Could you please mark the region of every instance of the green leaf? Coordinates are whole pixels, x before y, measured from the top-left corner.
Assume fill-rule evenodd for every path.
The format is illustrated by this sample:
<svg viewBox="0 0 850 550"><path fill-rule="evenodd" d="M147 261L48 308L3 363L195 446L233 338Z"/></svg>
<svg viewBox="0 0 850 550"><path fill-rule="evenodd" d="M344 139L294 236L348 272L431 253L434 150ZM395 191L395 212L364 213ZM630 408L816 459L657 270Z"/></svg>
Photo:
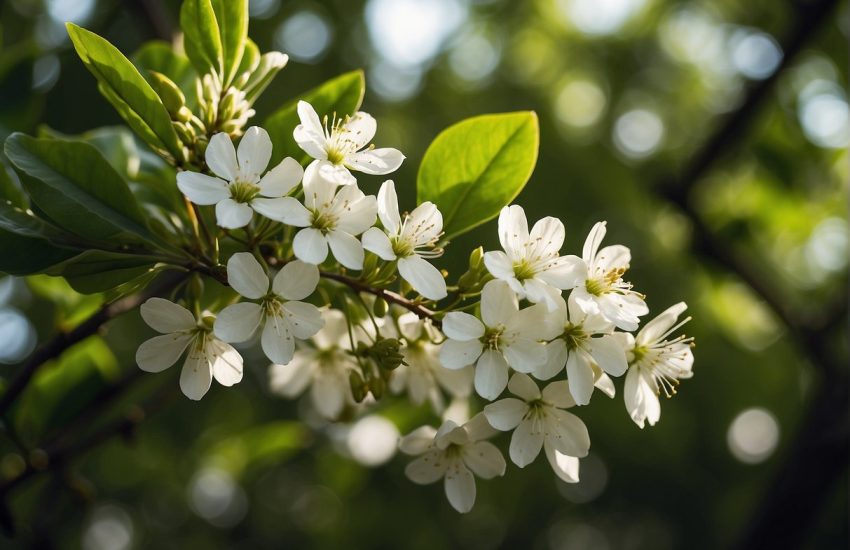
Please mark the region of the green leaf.
<svg viewBox="0 0 850 550"><path fill-rule="evenodd" d="M271 115L265 122L263 126L270 134L274 147L272 166L287 156L303 160L307 158L305 154L296 143L293 137L293 131L300 122L296 109L298 100L301 99L312 104L320 118L335 113L339 116L352 115L358 110L362 102L365 89L365 79L362 71L356 70L336 77L301 95Z"/></svg>
<svg viewBox="0 0 850 550"><path fill-rule="evenodd" d="M79 253L79 251L60 247L55 245L44 239L24 236L0 229L0 272L15 275L27 275L41 272Z"/></svg>
<svg viewBox="0 0 850 550"><path fill-rule="evenodd" d="M20 208L26 208L28 201L22 188L13 180L9 170L4 163L0 162L0 201L11 204Z"/></svg>
<svg viewBox="0 0 850 550"><path fill-rule="evenodd" d="M219 29L223 63L223 73L222 78L225 89L238 74L246 44L248 29L248 0L211 0L214 9Z"/></svg>
<svg viewBox="0 0 850 550"><path fill-rule="evenodd" d="M25 237L48 239L61 239L65 233L60 229L36 217L31 211L23 209L9 202L4 201L0 201L0 229Z"/></svg>
<svg viewBox="0 0 850 550"><path fill-rule="evenodd" d="M258 47L254 41L249 38L245 40L245 47L240 65L237 70L237 75L240 75L246 72L253 72L259 64L261 55Z"/></svg>
<svg viewBox="0 0 850 550"><path fill-rule="evenodd" d="M56 276L60 275L64 277L74 290L82 294L91 294L110 290L149 273L153 268L156 262L155 258L145 256L116 253L98 250L87 250L76 256L45 270L47 274Z"/></svg>
<svg viewBox="0 0 850 550"><path fill-rule="evenodd" d="M223 50L219 25L211 0L185 0L181 8L180 17L180 24L184 34L184 46L186 53L200 76L213 71L221 76L223 63Z"/></svg>
<svg viewBox="0 0 850 550"><path fill-rule="evenodd" d="M290 457L305 446L309 440L308 433L301 423L286 421L278 421L256 426L228 438L219 441L204 453L208 465L223 469L238 479L251 469L260 469L271 464L278 464Z"/></svg>
<svg viewBox="0 0 850 550"><path fill-rule="evenodd" d="M134 62L140 69L143 75L148 71L155 71L166 75L180 87L190 97L194 96L194 87L194 81L197 75L191 63L187 57L174 51L171 45L163 41L148 41L132 56Z"/></svg>
<svg viewBox="0 0 850 550"><path fill-rule="evenodd" d="M438 135L426 151L418 172L417 183L418 202L431 201L439 207L443 215L445 236L447 240L464 233L497 216L502 207L509 205L525 186L536 164L539 141L538 119L533 111L485 115L467 119L448 128Z"/></svg>
<svg viewBox="0 0 850 550"><path fill-rule="evenodd" d="M170 116L156 93L133 65L123 54L107 41L96 34L68 22L67 29L78 54L88 69L97 79L101 93L109 100L129 126L145 141L156 149L168 153L176 159L182 158L182 148L171 122Z"/></svg>
<svg viewBox="0 0 850 550"><path fill-rule="evenodd" d="M84 238L100 242L107 241L128 233L150 242L155 239L145 226L145 219L126 183L94 147L86 143L53 139L37 139L17 132L7 139L5 150L8 157L17 167L33 178L24 178L24 182L34 203L52 219L65 228Z"/></svg>

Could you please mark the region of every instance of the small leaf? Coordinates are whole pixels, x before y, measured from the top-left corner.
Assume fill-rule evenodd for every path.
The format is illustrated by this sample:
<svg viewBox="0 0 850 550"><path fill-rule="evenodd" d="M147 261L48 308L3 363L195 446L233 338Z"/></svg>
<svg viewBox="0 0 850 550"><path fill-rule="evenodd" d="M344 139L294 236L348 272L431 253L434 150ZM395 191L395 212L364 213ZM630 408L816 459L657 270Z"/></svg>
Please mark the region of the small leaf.
<svg viewBox="0 0 850 550"><path fill-rule="evenodd" d="M67 29L78 54L86 66L98 81L100 91L136 133L155 149L168 153L177 160L182 158L182 147L174 130L167 111L156 93L129 60L109 42L96 34L68 22Z"/></svg>
<svg viewBox="0 0 850 550"><path fill-rule="evenodd" d="M278 421L255 426L230 437L218 441L204 452L205 459L209 465L223 469L238 479L251 470L259 470L271 464L280 464L305 446L309 440L308 434L302 425L296 422Z"/></svg>
<svg viewBox="0 0 850 550"><path fill-rule="evenodd" d="M16 132L7 139L5 151L10 160L22 171L32 177L23 179L34 203L58 224L82 237L99 242L108 241L126 232L149 242L155 239L145 226L145 219L126 183L113 168L93 146L85 143L52 139L37 139Z"/></svg>
<svg viewBox="0 0 850 550"><path fill-rule="evenodd" d="M219 29L223 60L223 73L222 78L225 88L229 85L238 74L246 44L248 29L248 0L211 0L214 9Z"/></svg>
<svg viewBox="0 0 850 550"><path fill-rule="evenodd" d="M200 76L212 72L222 75L223 51L219 26L211 0L187 0L183 3L180 13L180 24L184 34L184 45L186 53Z"/></svg>
<svg viewBox="0 0 850 550"><path fill-rule="evenodd" d="M365 90L365 81L363 71L357 70L338 76L307 92L290 102L270 116L263 126L269 133L274 145L273 165L286 157L306 160L306 155L296 143L293 137L293 131L300 122L297 112L297 103L299 99L311 103L320 117L335 113L339 116L352 115L360 108Z"/></svg>
<svg viewBox="0 0 850 550"><path fill-rule="evenodd" d="M418 202L432 201L439 207L443 215L445 239L452 239L497 216L502 207L509 205L525 186L536 164L539 141L538 121L535 112L517 112L511 113L485 115L467 119L448 128L438 135L426 151L418 173L417 182Z"/></svg>
<svg viewBox="0 0 850 550"><path fill-rule="evenodd" d="M21 187L13 180L9 170L4 163L0 162L0 200L11 204L20 208L25 208L28 203L26 195Z"/></svg>
<svg viewBox="0 0 850 550"><path fill-rule="evenodd" d="M141 74L146 75L148 71L154 71L164 74L177 84L190 99L194 96L194 87L194 81L197 75L191 63L188 58L174 51L171 45L163 41L148 41L131 57L133 61L140 70Z"/></svg>

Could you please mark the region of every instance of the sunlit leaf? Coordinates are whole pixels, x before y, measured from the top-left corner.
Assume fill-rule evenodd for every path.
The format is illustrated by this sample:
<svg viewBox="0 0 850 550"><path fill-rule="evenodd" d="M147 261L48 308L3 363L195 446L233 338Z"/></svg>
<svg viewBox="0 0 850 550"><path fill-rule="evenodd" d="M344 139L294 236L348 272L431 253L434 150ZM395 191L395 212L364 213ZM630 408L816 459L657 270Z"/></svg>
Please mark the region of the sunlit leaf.
<svg viewBox="0 0 850 550"><path fill-rule="evenodd" d="M221 74L223 62L223 50L217 18L211 0L186 0L182 6L180 14L180 22L184 35L184 47L187 55L200 75L212 72Z"/></svg>
<svg viewBox="0 0 850 550"><path fill-rule="evenodd" d="M451 239L497 216L501 208L511 203L524 187L536 164L539 141L538 121L535 112L525 112L485 115L467 119L448 128L438 135L426 151L418 173L417 182L418 202L432 201L443 213L445 238Z"/></svg>

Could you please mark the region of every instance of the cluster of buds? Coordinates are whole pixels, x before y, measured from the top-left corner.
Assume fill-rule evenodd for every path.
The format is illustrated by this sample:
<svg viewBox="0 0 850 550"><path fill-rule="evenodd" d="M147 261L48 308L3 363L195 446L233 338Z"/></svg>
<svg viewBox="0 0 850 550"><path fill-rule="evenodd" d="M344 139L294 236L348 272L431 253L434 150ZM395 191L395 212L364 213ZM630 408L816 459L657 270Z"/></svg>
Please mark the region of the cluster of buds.
<svg viewBox="0 0 850 550"><path fill-rule="evenodd" d="M386 391L387 383L393 371L402 365L406 365L401 349L401 344L398 339L378 337L371 345L359 341L353 353L360 360L363 367L363 377L355 371L351 372L349 380L355 401L360 402L364 399L368 393L372 393L375 399L380 399ZM373 364L377 369L369 368Z"/></svg>

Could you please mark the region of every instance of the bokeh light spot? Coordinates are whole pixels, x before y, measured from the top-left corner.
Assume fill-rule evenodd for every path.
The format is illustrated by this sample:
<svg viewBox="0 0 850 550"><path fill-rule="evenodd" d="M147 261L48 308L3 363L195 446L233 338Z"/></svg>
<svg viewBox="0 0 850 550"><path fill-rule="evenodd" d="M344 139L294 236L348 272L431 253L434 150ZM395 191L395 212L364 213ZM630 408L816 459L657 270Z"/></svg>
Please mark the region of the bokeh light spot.
<svg viewBox="0 0 850 550"><path fill-rule="evenodd" d="M198 472L190 481L188 494L190 506L196 514L217 527L231 527L239 523L247 511L247 498L244 492L235 481L230 474L220 469L214 468L206 468Z"/></svg>
<svg viewBox="0 0 850 550"><path fill-rule="evenodd" d="M762 462L768 458L775 450L779 440L779 426L775 417L768 410L761 408L749 408L738 414L732 422L727 433L727 442L730 450L734 457L740 461L749 464L754 464Z"/></svg>
<svg viewBox="0 0 850 550"><path fill-rule="evenodd" d="M333 38L333 30L331 22L325 17L317 12L309 9L305 9L297 12L285 20L275 32L275 44L277 48L291 56L294 60L306 63L313 63L319 61L331 45Z"/></svg>
<svg viewBox="0 0 850 550"><path fill-rule="evenodd" d="M352 427L347 436L347 445L352 458L361 464L367 466L378 466L387 462L395 455L400 435L395 425L384 417L377 415L371 415L358 420Z"/></svg>
<svg viewBox="0 0 850 550"><path fill-rule="evenodd" d="M557 5L560 11L573 26L582 33L589 35L610 35L620 29L643 8L647 0L558 0Z"/></svg>
<svg viewBox="0 0 850 550"><path fill-rule="evenodd" d="M751 79L763 79L769 76L775 71L782 59L782 52L777 42L769 35L763 32L739 30L731 35L729 42L732 64L744 76Z"/></svg>
<svg viewBox="0 0 850 550"><path fill-rule="evenodd" d="M132 520L122 508L114 505L101 505L94 510L83 532L82 545L85 550L125 550L132 547L134 532Z"/></svg>
<svg viewBox="0 0 850 550"><path fill-rule="evenodd" d="M661 119L655 112L644 109L635 109L625 113L618 118L614 127L614 142L619 151L630 158L644 158L654 153L661 144L665 132L664 125Z"/></svg>
<svg viewBox="0 0 850 550"><path fill-rule="evenodd" d="M0 309L0 364L11 364L18 363L29 355L35 347L37 338L33 327L29 320L15 308L4 307Z"/></svg>
<svg viewBox="0 0 850 550"><path fill-rule="evenodd" d="M596 124L604 112L607 102L605 93L598 85L591 81L582 79L577 79L567 82L560 90L555 101L555 113L560 121L575 128L586 128Z"/></svg>

